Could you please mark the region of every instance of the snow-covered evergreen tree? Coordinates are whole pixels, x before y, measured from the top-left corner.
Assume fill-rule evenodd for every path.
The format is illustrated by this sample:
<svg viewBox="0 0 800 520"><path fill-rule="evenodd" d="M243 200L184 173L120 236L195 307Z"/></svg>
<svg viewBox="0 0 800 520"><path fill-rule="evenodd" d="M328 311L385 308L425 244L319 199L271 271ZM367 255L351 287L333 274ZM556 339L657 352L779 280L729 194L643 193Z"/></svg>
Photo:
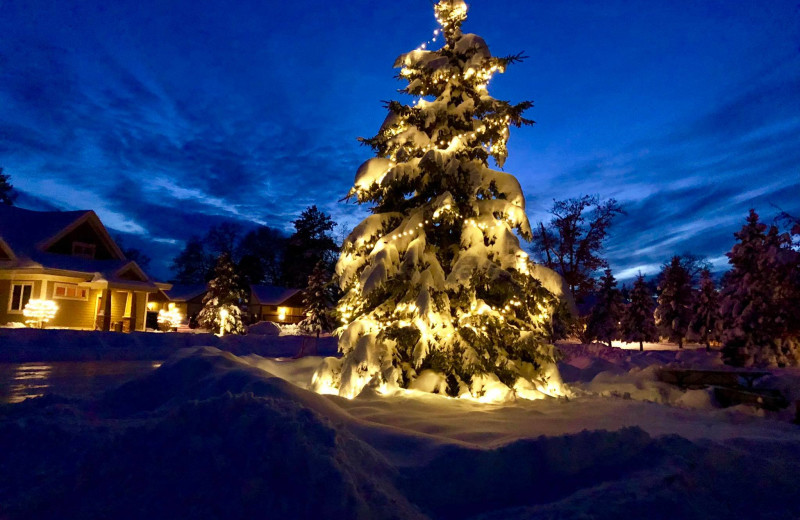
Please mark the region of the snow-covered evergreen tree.
<svg viewBox="0 0 800 520"><path fill-rule="evenodd" d="M726 277L726 285L723 291L721 309L725 326L723 337L723 355L727 363L741 366L764 365L772 366L800 364L800 325L798 320L800 289L800 253L791 248L791 238L789 234L779 232L778 228L761 223L757 214L751 210L746 223L735 236L738 241L727 255L732 268Z"/></svg>
<svg viewBox="0 0 800 520"><path fill-rule="evenodd" d="M621 293L616 287L617 283L610 269L605 269L604 274L601 278L599 290L597 294L597 301L593 307L587 325L587 335L606 343L610 347L612 347L612 341L620 337L620 322L623 312L623 305Z"/></svg>
<svg viewBox="0 0 800 520"><path fill-rule="evenodd" d="M242 307L245 303L246 296L241 284L234 264L228 254L224 253L217 260L212 280L208 283L208 291L203 300L203 307L198 316L198 321L202 326L222 335L231 333L238 334L245 334L245 328L242 321Z"/></svg>
<svg viewBox="0 0 800 520"><path fill-rule="evenodd" d="M722 322L720 312L719 295L713 279L709 270L705 268L701 273L699 287L694 296L693 309L693 315L691 325L691 330L697 337L700 342L706 345L706 349L710 350L711 343L720 341L722 333Z"/></svg>
<svg viewBox="0 0 800 520"><path fill-rule="evenodd" d="M656 323L661 335L678 344L679 348L683 348L683 342L687 334L691 318L692 293L691 276L682 263L680 256L674 256L669 263L663 267L659 290L658 303L655 313Z"/></svg>
<svg viewBox="0 0 800 520"><path fill-rule="evenodd" d="M336 308L341 318L340 351L345 355L341 361L329 358L313 377L316 390L355 396L369 383L382 390L399 387L438 391L445 387L449 395L470 395L488 400L526 395L559 394L561 383L554 362L555 350L544 338L563 283L557 273L531 263L519 244L515 231L528 240L531 234L522 191L515 176L488 168L490 156L501 167L506 157L509 127L533 123L522 116L532 103L513 104L492 98L486 90L490 79L520 57L494 58L483 38L460 31L468 10L464 0L441 0L433 7L445 45L437 51L419 48L396 59L400 79L409 83L403 91L416 98L411 105L388 102L389 115L375 137L362 140L378 154L360 167L349 195L360 203L372 203L372 212L345 240L336 271L344 295Z"/></svg>
<svg viewBox="0 0 800 520"><path fill-rule="evenodd" d="M654 303L649 286L645 280L643 275L639 274L630 293L630 302L624 309L621 321L622 337L627 342L639 342L641 352L643 349L643 342L653 342L658 340L658 334L655 323L654 312Z"/></svg>
<svg viewBox="0 0 800 520"><path fill-rule="evenodd" d="M330 283L330 275L325 268L324 262L320 260L315 267L308 279L308 283L304 295L304 311L305 317L299 324L303 331L314 334L318 337L322 331L329 331L334 327L334 322L331 316L331 310L334 304L332 290Z"/></svg>

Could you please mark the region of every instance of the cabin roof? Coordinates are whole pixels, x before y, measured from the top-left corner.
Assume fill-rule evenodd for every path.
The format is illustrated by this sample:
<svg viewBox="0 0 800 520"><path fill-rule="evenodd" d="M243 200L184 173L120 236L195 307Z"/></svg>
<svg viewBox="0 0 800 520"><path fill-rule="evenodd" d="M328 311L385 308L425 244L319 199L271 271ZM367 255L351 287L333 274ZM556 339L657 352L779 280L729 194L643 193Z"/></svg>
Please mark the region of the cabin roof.
<svg viewBox="0 0 800 520"><path fill-rule="evenodd" d="M264 305L281 305L291 298L301 293L301 289L297 289L268 285L251 285L251 289L254 301L253 303Z"/></svg>

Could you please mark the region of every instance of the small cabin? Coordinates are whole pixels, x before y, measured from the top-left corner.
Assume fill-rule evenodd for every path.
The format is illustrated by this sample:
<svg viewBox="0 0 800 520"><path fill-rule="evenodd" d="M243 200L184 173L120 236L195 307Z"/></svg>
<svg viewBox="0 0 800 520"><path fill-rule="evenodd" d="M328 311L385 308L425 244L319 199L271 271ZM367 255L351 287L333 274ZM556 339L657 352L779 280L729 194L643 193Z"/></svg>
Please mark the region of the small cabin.
<svg viewBox="0 0 800 520"><path fill-rule="evenodd" d="M296 289L267 285L251 285L249 309L250 317L253 322L262 321L269 321L277 323L294 324L298 323L304 319L303 291Z"/></svg>

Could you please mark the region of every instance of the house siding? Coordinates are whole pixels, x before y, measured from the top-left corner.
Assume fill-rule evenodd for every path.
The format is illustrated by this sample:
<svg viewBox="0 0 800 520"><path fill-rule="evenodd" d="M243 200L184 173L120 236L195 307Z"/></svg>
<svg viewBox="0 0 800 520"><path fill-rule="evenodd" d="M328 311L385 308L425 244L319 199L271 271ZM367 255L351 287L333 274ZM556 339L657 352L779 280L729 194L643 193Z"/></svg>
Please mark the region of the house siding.
<svg viewBox="0 0 800 520"><path fill-rule="evenodd" d="M303 308L283 306L287 309L286 317L283 321L279 320L278 306L262 305L260 306L251 306L251 309L255 307L256 312L253 313L262 321L269 321L277 323L282 323L293 324L298 323L304 319Z"/></svg>
<svg viewBox="0 0 800 520"><path fill-rule="evenodd" d="M21 283L33 283L33 289L31 295L32 298L39 298L41 287L41 281L31 280L26 280L21 278L17 280L0 280L0 323L6 324L12 322L24 323L25 319L24 315L20 312L9 312L12 284Z"/></svg>
<svg viewBox="0 0 800 520"><path fill-rule="evenodd" d="M54 320L47 326L94 330L95 311L97 303L97 299L102 291L94 290L89 290L89 292L87 300L60 299L54 297L54 283L49 281L47 289L47 298L53 300L58 305L59 309Z"/></svg>

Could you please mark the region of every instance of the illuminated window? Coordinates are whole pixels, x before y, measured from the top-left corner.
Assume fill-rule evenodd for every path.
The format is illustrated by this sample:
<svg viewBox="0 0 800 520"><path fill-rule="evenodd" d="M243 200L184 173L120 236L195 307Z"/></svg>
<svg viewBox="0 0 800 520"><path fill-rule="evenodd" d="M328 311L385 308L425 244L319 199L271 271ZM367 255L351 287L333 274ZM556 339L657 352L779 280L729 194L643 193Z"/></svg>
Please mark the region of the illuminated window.
<svg viewBox="0 0 800 520"><path fill-rule="evenodd" d="M287 308L285 307L278 307L278 317L279 321L285 321L287 314Z"/></svg>
<svg viewBox="0 0 800 520"><path fill-rule="evenodd" d="M89 291L87 288L80 287L76 284L55 283L53 297L56 299L64 299L87 300Z"/></svg>
<svg viewBox="0 0 800 520"><path fill-rule="evenodd" d="M33 282L24 282L22 283L12 283L11 292L8 311L15 313L21 313L31 298L33 290Z"/></svg>
<svg viewBox="0 0 800 520"><path fill-rule="evenodd" d="M94 259L95 255L96 247L94 244L90 244L81 242L73 242L72 247L72 255L75 256L91 259Z"/></svg>

